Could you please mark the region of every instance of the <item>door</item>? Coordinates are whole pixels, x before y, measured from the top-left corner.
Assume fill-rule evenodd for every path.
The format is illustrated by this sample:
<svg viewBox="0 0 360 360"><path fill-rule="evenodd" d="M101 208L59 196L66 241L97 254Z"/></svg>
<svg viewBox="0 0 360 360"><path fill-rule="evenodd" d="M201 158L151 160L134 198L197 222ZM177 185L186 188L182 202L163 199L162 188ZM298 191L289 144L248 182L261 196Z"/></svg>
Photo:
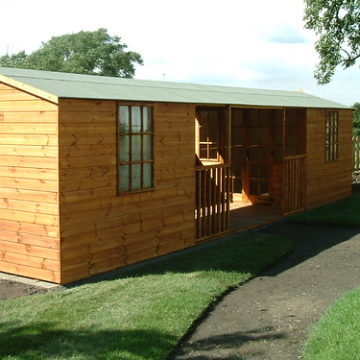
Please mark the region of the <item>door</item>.
<svg viewBox="0 0 360 360"><path fill-rule="evenodd" d="M241 192L241 201L253 203L268 202L270 199L270 173L272 157L272 148L271 130L270 126L271 120L270 111L253 109L233 109L232 126L232 161L233 199L236 199Z"/></svg>
<svg viewBox="0 0 360 360"><path fill-rule="evenodd" d="M271 144L270 139L270 118L267 110L249 110L246 119L246 148L245 152L246 156L245 161L245 166L246 180L244 183L244 190L247 197L252 203L267 202L270 197L270 178L271 152L270 148Z"/></svg>
<svg viewBox="0 0 360 360"><path fill-rule="evenodd" d="M246 130L244 116L244 111L239 109L232 109L231 130L231 185L232 193L231 197L232 201L243 201L243 188L244 184L245 164L245 134Z"/></svg>

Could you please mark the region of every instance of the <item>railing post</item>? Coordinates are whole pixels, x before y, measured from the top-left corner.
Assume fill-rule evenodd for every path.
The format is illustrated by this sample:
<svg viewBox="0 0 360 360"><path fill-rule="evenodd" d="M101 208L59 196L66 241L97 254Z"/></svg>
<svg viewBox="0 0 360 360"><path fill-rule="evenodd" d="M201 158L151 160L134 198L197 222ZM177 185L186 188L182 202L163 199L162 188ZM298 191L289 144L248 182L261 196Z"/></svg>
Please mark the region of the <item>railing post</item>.
<svg viewBox="0 0 360 360"><path fill-rule="evenodd" d="M306 155L301 155L289 156L284 158L283 167L283 197L282 202L283 206L282 211L284 215L303 209L305 206L306 189L305 191L306 183L305 179L306 173L305 169L306 165Z"/></svg>
<svg viewBox="0 0 360 360"><path fill-rule="evenodd" d="M203 166L196 167L196 186L195 217L197 238L200 239L205 237L222 233L229 230L229 212L230 208L229 203L230 179L229 164L215 164L217 165Z"/></svg>

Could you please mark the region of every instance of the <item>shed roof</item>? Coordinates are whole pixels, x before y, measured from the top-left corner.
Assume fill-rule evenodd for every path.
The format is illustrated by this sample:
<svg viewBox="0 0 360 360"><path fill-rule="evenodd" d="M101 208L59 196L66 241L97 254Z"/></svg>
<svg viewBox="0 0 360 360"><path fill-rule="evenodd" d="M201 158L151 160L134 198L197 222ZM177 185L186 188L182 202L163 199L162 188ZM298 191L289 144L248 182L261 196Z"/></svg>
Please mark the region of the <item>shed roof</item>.
<svg viewBox="0 0 360 360"><path fill-rule="evenodd" d="M65 73L0 67L0 81L4 82L9 84L34 93L44 92L49 99L62 98L71 98L132 101L190 103L203 104L218 104L260 106L299 107L318 108L350 108L341 104L308 94L296 91L284 91L208 85L159 81L140 80L88 75L84 75Z"/></svg>

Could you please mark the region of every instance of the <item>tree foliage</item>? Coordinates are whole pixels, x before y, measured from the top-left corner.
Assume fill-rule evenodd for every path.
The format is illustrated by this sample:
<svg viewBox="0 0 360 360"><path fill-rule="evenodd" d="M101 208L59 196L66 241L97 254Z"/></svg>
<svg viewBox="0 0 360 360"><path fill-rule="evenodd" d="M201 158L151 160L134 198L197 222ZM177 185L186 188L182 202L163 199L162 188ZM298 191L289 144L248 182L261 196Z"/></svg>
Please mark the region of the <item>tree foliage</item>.
<svg viewBox="0 0 360 360"><path fill-rule="evenodd" d="M360 0L305 0L306 5L304 18L305 22L305 27L314 31L319 37L316 43L315 47L320 57L320 61L315 71L314 76L321 85L329 82L334 74L336 68L340 66L347 68L354 65L360 56Z"/></svg>
<svg viewBox="0 0 360 360"><path fill-rule="evenodd" d="M12 55L8 54L0 57L0 66L53 71L121 77L132 78L135 73L135 64L142 64L143 61L140 54L130 51L124 51L127 47L118 36L110 36L105 28L101 28L96 31L83 31L76 33L53 37L47 42L43 43L39 49L27 55L24 50Z"/></svg>
<svg viewBox="0 0 360 360"><path fill-rule="evenodd" d="M360 102L355 102L353 106L355 110L353 116L353 129L354 135L360 135Z"/></svg>

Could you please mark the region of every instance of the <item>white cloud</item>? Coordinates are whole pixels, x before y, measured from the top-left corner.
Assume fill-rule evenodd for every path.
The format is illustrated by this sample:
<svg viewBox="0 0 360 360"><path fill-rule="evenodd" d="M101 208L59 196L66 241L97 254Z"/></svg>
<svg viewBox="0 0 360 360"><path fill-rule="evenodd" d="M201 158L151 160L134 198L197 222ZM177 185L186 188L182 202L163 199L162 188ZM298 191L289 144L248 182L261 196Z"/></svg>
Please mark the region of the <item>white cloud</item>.
<svg viewBox="0 0 360 360"><path fill-rule="evenodd" d="M265 39L271 42L287 44L300 44L308 42L308 40L302 33L299 28L294 27L293 25L287 24L280 24L279 26L272 31L269 32L265 37Z"/></svg>
<svg viewBox="0 0 360 360"><path fill-rule="evenodd" d="M360 91L356 81L359 75L358 69L347 72L339 71L331 84L326 87L318 87L312 77L317 58L313 45L314 34L303 29L303 0L254 0L250 2L243 0L151 0L104 0L100 2L93 0L62 0L60 7L55 2L44 0L0 0L0 11L2 18L0 25L1 38L0 43L0 55L8 50L15 52L25 49L28 53L38 48L42 41L46 41L53 36L84 30L95 30L101 27L107 28L110 34L120 36L130 50L139 52L144 57L144 66L137 68L137 78L170 80L240 86L293 89L304 88L320 95L324 94L332 99L351 104Z"/></svg>

